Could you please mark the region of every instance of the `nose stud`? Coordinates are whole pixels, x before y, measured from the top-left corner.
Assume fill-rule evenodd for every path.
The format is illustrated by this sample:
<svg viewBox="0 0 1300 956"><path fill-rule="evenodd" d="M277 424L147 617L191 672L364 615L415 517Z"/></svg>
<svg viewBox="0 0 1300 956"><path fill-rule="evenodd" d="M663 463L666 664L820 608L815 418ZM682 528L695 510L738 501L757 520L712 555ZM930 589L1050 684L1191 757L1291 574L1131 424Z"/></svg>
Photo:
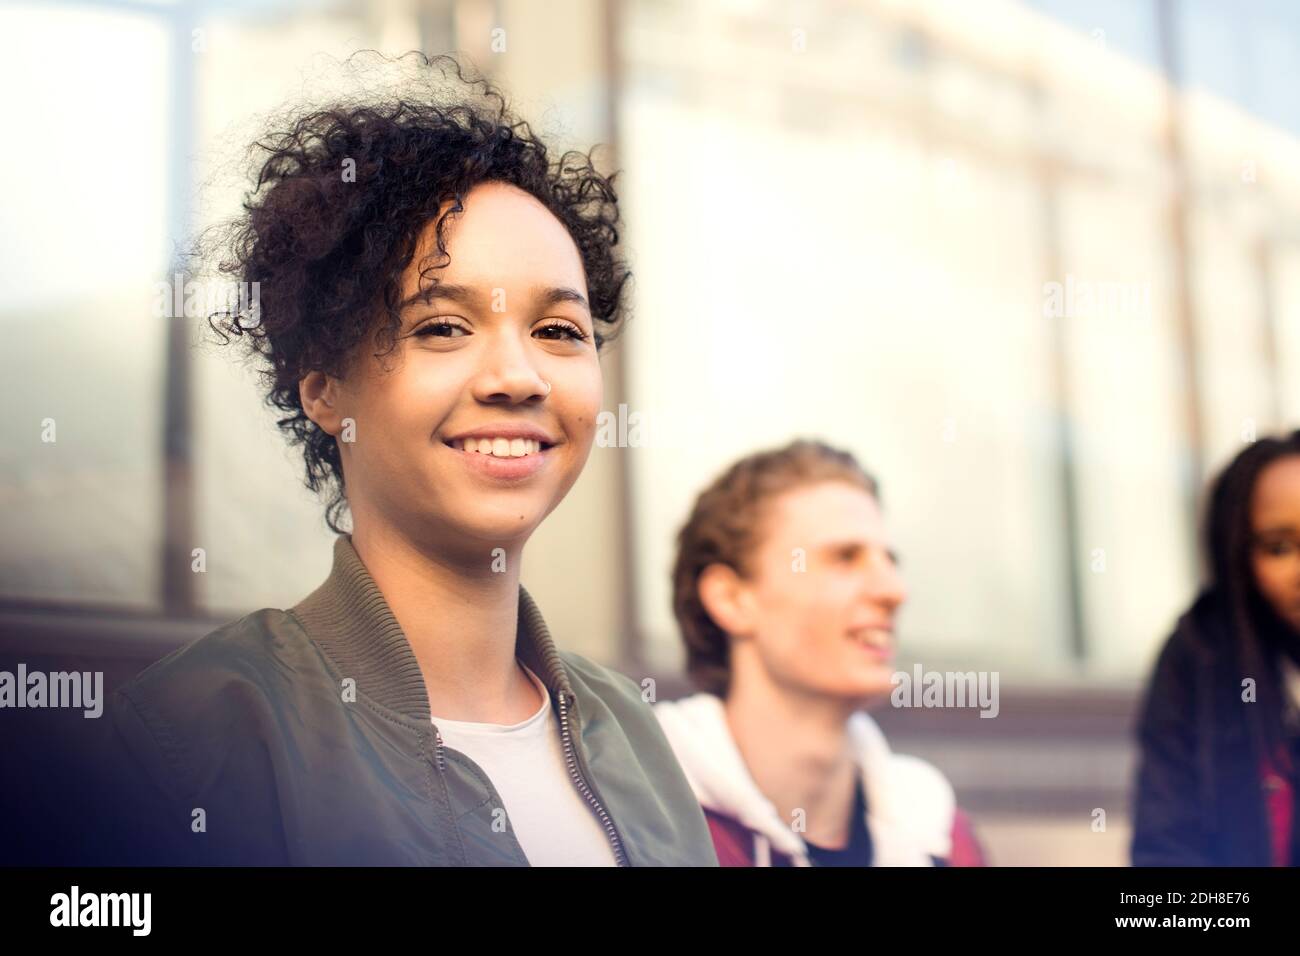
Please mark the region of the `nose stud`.
<svg viewBox="0 0 1300 956"><path fill-rule="evenodd" d="M551 392L552 388L551 383L544 381L543 382L546 388L545 395L548 396Z"/></svg>

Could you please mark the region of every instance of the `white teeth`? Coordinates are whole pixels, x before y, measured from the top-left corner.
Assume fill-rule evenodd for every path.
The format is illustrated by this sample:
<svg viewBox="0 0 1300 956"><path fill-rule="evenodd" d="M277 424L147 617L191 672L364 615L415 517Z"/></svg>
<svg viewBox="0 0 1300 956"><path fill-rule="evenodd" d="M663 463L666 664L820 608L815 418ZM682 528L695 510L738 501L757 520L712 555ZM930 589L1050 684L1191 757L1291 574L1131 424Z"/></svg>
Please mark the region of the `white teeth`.
<svg viewBox="0 0 1300 956"><path fill-rule="evenodd" d="M856 633L853 637L858 642L873 647L885 649L889 648L891 637L888 631L872 628Z"/></svg>
<svg viewBox="0 0 1300 956"><path fill-rule="evenodd" d="M541 443L537 440L518 438L513 439L501 438L466 438L454 445L464 451L506 458L511 457L520 457L541 452Z"/></svg>

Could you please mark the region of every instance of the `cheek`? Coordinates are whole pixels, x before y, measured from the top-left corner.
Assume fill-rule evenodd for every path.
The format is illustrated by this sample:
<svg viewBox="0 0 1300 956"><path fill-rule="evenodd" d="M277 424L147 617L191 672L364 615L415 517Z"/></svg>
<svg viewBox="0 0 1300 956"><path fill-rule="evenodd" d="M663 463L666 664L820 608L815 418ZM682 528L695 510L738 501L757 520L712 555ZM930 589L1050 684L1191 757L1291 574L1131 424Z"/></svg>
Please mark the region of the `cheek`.
<svg viewBox="0 0 1300 956"><path fill-rule="evenodd" d="M382 406L378 411L383 420L393 426L392 441L409 442L414 439L430 437L454 407L458 396L464 387L458 376L450 369L436 369L430 365L422 365L417 359L408 361L401 374L386 382L378 399Z"/></svg>
<svg viewBox="0 0 1300 956"><path fill-rule="evenodd" d="M408 413L406 417L421 417L427 420L451 408L456 400L468 387L468 370L450 363L421 362L419 354L408 359L402 373L391 382L391 400Z"/></svg>
<svg viewBox="0 0 1300 956"><path fill-rule="evenodd" d="M598 371L593 375L576 376L574 381L566 382L566 400L563 413L566 420L566 428L572 440L585 447L593 442L597 428L603 395L603 384Z"/></svg>
<svg viewBox="0 0 1300 956"><path fill-rule="evenodd" d="M1261 557L1252 559L1252 568L1258 588L1265 597L1275 601L1288 595L1294 588L1295 574L1294 570L1295 560L1287 557Z"/></svg>
<svg viewBox="0 0 1300 956"><path fill-rule="evenodd" d="M440 376L421 372L418 361L408 360L400 372L372 380L356 405L357 450L383 467L387 473L397 474L421 469L424 460L419 453L427 447L431 449L434 432L452 406L455 390L447 385L452 376Z"/></svg>
<svg viewBox="0 0 1300 956"><path fill-rule="evenodd" d="M851 594L842 578L815 567L796 571L793 551L788 559L770 559L764 566L764 602L776 613L787 617L810 618L834 617L851 599Z"/></svg>
<svg viewBox="0 0 1300 956"><path fill-rule="evenodd" d="M853 649L845 639L833 616L815 612L802 614L788 622L787 643L783 649L786 669L791 673L801 674L809 684L820 684L844 672L853 662Z"/></svg>
<svg viewBox="0 0 1300 956"><path fill-rule="evenodd" d="M846 575L824 571L820 573L810 572L800 576L802 585L797 594L798 601L804 613L814 617L820 622L822 630L837 629L851 611L857 593L855 583Z"/></svg>
<svg viewBox="0 0 1300 956"><path fill-rule="evenodd" d="M828 601L825 582L805 572L786 571L768 572L768 586L765 591L762 607L765 626L782 656L801 655L806 660L813 660L816 656L806 653L815 648L823 648L839 631L839 617L833 604Z"/></svg>

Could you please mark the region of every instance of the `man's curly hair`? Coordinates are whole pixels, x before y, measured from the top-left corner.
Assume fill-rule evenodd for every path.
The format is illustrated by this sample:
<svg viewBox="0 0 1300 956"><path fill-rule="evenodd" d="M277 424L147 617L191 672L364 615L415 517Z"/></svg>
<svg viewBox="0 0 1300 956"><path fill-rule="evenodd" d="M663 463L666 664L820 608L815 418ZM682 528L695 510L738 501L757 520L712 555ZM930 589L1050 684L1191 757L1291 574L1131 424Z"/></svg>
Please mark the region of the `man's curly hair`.
<svg viewBox="0 0 1300 956"><path fill-rule="evenodd" d="M597 350L616 335L624 316L624 287L631 274L617 252L619 214L613 174L606 177L594 168L590 155L570 150L552 161L546 145L509 108L503 94L488 80L467 73L453 56L413 53L391 60L367 50L348 59L417 70L395 92L335 100L325 107L299 108L280 115L251 148L253 187L246 192L240 216L211 230L199 244L200 256L219 258L219 272L256 291L255 308L218 312L208 322L226 343L238 336L262 359L267 403L283 415L277 423L292 444L302 444L309 490L329 490L325 521L336 534L348 505L337 441L305 415L299 396L299 379L317 369L340 377L354 348L386 317L377 337L385 356L397 345L401 276L414 257L421 234L445 203L451 204L435 224L436 252L419 263L422 284L437 282L430 274L451 261L445 246L446 217L461 211L467 193L488 180L512 184L537 199L563 223L578 249L585 270Z"/></svg>

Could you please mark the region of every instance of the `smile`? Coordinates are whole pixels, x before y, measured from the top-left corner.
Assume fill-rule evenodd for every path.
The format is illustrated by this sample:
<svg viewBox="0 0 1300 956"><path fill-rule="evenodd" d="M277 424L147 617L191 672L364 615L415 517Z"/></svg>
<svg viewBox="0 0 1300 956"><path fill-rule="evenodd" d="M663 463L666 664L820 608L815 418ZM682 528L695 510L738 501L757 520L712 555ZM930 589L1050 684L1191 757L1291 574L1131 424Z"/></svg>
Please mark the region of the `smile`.
<svg viewBox="0 0 1300 956"><path fill-rule="evenodd" d="M451 447L464 452L492 456L498 458L518 458L537 454L553 446L532 439L496 437L498 438L468 438L455 440L446 443Z"/></svg>
<svg viewBox="0 0 1300 956"><path fill-rule="evenodd" d="M878 657L886 658L892 656L894 639L892 631L884 628L869 627L850 632L849 640Z"/></svg>
<svg viewBox="0 0 1300 956"><path fill-rule="evenodd" d="M479 476L498 482L518 482L531 478L544 468L548 462L553 445L530 439L479 438L470 438L462 440L444 441L443 446L452 451L467 469Z"/></svg>

